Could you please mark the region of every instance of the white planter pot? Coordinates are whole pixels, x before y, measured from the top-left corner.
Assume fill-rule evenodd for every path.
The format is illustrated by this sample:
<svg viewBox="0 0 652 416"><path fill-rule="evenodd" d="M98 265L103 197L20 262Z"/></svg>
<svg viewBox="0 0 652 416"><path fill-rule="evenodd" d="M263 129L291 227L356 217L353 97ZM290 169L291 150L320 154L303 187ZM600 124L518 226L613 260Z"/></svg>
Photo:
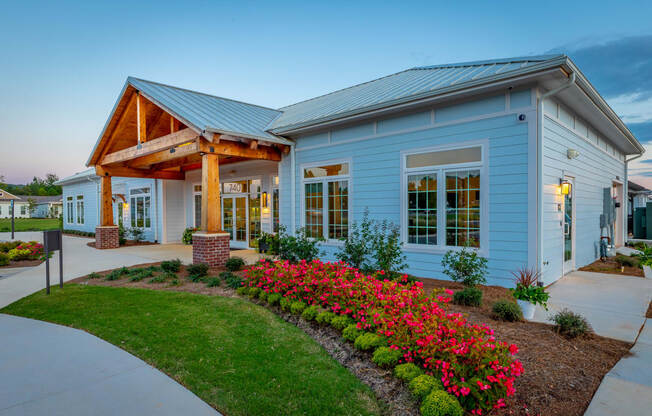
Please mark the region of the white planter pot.
<svg viewBox="0 0 652 416"><path fill-rule="evenodd" d="M521 309L522 310L524 319L529 320L531 320L534 316L536 308L536 305L524 300L517 300L517 302Z"/></svg>

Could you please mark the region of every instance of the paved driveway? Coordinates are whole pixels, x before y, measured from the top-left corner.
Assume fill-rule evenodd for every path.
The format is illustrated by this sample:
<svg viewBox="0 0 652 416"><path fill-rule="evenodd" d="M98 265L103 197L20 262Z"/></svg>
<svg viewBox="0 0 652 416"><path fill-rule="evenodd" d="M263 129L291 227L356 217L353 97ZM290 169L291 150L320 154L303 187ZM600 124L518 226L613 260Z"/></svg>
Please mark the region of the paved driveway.
<svg viewBox="0 0 652 416"><path fill-rule="evenodd" d="M550 316L561 309L566 308L585 316L597 334L608 337L634 343L645 321L645 315L652 296L652 279L648 279L637 277L577 271L570 273L550 286L548 290L550 294L549 312L538 307L533 320L547 323Z"/></svg>
<svg viewBox="0 0 652 416"><path fill-rule="evenodd" d="M0 416L23 416L42 415L59 416L168 415L173 416L182 415L215 416L220 414L185 388L161 372L121 349L83 331L30 319L0 314L0 332L3 338L0 359Z"/></svg>

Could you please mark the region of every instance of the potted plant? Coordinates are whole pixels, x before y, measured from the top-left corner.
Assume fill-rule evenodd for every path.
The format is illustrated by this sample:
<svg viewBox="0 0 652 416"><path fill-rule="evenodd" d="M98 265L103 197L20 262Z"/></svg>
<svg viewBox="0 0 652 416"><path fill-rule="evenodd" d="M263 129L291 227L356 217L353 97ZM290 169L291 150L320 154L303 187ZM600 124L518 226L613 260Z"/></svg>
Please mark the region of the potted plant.
<svg viewBox="0 0 652 416"><path fill-rule="evenodd" d="M523 313L523 317L528 320L533 319L536 308L536 305L540 305L547 311L547 303L549 295L542 286L539 286L539 282L540 272L533 269L529 269L524 267L513 274L515 277L516 288L510 290L515 298Z"/></svg>

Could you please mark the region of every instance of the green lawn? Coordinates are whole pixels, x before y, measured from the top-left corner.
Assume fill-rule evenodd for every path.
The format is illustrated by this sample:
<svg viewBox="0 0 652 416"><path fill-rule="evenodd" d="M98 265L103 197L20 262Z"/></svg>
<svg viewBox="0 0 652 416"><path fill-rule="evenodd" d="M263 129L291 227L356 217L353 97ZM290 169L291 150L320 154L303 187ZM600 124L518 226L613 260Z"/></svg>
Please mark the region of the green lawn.
<svg viewBox="0 0 652 416"><path fill-rule="evenodd" d="M14 223L16 232L23 231L38 231L58 229L60 225L58 219L44 218L16 218ZM11 232L11 218L0 218L0 232Z"/></svg>
<svg viewBox="0 0 652 416"><path fill-rule="evenodd" d="M300 329L282 320L266 309L242 299L130 288L117 288L68 284L62 290L55 288L50 296L39 292L4 308L0 312L48 321L83 329L128 351L170 375L226 415L364 415L381 414L380 407L372 392L347 370L334 360L316 343Z"/></svg>

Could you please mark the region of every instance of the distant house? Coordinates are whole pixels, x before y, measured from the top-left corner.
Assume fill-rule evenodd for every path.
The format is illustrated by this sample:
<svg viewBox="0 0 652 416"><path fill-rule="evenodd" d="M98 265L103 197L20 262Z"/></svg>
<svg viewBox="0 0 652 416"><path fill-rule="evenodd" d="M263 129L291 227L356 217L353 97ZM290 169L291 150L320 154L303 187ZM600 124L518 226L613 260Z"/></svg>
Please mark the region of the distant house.
<svg viewBox="0 0 652 416"><path fill-rule="evenodd" d="M58 218L63 212L62 195L57 195L55 196L26 196L27 201L32 200L35 202L35 207L31 214L31 218Z"/></svg>
<svg viewBox="0 0 652 416"><path fill-rule="evenodd" d="M488 259L490 284L513 285L511 272L525 266L540 270L546 285L598 258L602 218L610 218L614 244L623 245L626 237L625 210L629 156L641 155L645 150L575 64L565 55L549 55L416 67L278 109L272 109L131 77L128 78L86 164L93 169L63 179L64 227L99 233L99 249L118 246L117 224L144 229L146 239L163 243L180 241L185 227L200 227L194 261L221 261L229 257L221 242L225 237L232 248L255 247L262 232L275 232L283 225L291 233L303 227L309 237L323 238L324 259L332 260L354 221L360 221L367 209L373 219L386 219L398 225L408 266L405 271L421 277L443 278L441 262L444 253L468 244Z"/></svg>
<svg viewBox="0 0 652 416"><path fill-rule="evenodd" d="M11 218L11 201L14 201L14 218L30 218L29 207L29 202L25 199L14 195L4 190L0 190L0 218Z"/></svg>

